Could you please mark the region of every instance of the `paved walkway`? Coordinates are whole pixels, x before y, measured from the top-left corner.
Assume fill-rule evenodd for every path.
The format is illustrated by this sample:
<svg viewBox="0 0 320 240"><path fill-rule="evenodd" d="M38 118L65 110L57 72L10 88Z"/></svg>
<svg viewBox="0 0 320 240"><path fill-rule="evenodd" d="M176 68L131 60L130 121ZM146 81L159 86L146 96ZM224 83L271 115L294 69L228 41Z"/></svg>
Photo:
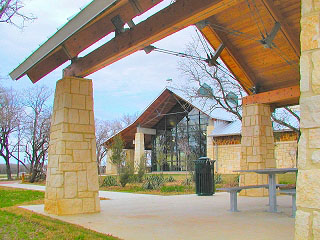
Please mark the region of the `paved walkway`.
<svg viewBox="0 0 320 240"><path fill-rule="evenodd" d="M199 197L195 195L187 195L165 196L100 191L100 196L110 198L111 200L101 201L101 212L97 214L86 214L74 216L49 216L72 223L100 232L114 235L123 239L181 239L185 240L190 239L215 239L220 240L231 239L244 240L275 239L294 239L294 219L290 218L291 212L291 198L288 196L281 196L277 198L279 206L280 213L266 213L268 198L259 198L239 197L238 202L238 206L241 212L233 213L227 211L229 207L229 193L217 193L213 196ZM40 186L14 183L15 184L2 184L8 187L17 187L44 191L44 187ZM31 206L25 206L24 208L46 215L43 210L43 205L35 205Z"/></svg>

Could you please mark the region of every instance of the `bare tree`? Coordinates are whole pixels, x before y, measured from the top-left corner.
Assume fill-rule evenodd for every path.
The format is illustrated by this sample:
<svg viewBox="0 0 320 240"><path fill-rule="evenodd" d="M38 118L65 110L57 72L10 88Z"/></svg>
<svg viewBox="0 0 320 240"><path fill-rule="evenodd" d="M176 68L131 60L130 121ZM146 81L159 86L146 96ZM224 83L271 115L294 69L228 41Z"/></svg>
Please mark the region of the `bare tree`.
<svg viewBox="0 0 320 240"><path fill-rule="evenodd" d="M228 93L232 92L240 98L245 97L245 92L241 86L233 76L228 71L225 67L222 62L219 62L215 65L210 65L210 67L206 61L201 60L202 56L206 56L206 51L198 39L195 39L187 45L187 54L190 55L195 56L195 58L185 58L179 62L179 70L185 77L178 85L173 87L178 89L188 96L191 101L197 100L204 106L208 107L207 111L212 111L217 108L221 108L233 114L241 120L242 119L241 112L242 107L241 104L230 104ZM199 94L199 88L203 88L204 93Z"/></svg>
<svg viewBox="0 0 320 240"><path fill-rule="evenodd" d="M136 113L132 114L123 114L121 118L120 117L121 124L122 122L123 127L127 127L128 126L132 123L138 118L139 114L137 111Z"/></svg>
<svg viewBox="0 0 320 240"><path fill-rule="evenodd" d="M32 14L27 15L22 12L23 7L24 9L24 4L22 0L0 0L0 22L7 23L11 24L19 28L23 28L26 21L32 21L36 19L36 17ZM17 19L13 18L18 18L21 23L17 24Z"/></svg>
<svg viewBox="0 0 320 240"><path fill-rule="evenodd" d="M107 149L104 143L110 136L111 128L110 122L108 121L107 121L96 119L95 122L96 143L96 150L98 169L100 175L100 167L102 164L105 157L107 153Z"/></svg>
<svg viewBox="0 0 320 240"><path fill-rule="evenodd" d="M4 159L6 166L6 171L8 180L12 179L11 175L10 160L13 156L13 152L15 148L14 142L13 141L15 132L17 132L21 123L21 116L22 108L18 98L15 92L11 89L6 89L2 88L0 95L0 128L1 132L0 139L0 156Z"/></svg>
<svg viewBox="0 0 320 240"><path fill-rule="evenodd" d="M47 107L47 101L53 92L44 86L40 87L36 86L28 91L27 92L24 103L26 110L24 125L24 129L25 151L27 158L27 160L30 165L29 171L31 175L30 182L33 182L39 179L44 173L44 165L47 159L47 154L49 145L50 125L51 111L52 113L51 107Z"/></svg>

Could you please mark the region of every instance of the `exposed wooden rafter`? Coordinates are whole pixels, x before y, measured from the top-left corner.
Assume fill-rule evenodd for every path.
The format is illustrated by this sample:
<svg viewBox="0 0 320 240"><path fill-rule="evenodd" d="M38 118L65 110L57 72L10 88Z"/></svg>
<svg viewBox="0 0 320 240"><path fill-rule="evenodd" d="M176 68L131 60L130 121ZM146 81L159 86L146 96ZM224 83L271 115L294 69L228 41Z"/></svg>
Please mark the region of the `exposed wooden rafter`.
<svg viewBox="0 0 320 240"><path fill-rule="evenodd" d="M79 59L65 69L64 74L66 76L71 76L84 77L104 67L129 55L139 50L188 26L205 19L217 13L225 10L239 2L240 1L220 0L212 1L214 0L179 0L149 18L143 22L135 26L134 28L122 33L104 45L85 56Z"/></svg>
<svg viewBox="0 0 320 240"><path fill-rule="evenodd" d="M67 61L73 59L78 56L78 54L116 29L110 20L116 16L120 16L124 24L131 21L135 17L148 10L163 0L135 0L134 3L137 3L133 6L137 6L140 8L133 7L132 2L124 1L117 1L115 6L111 7L81 29L63 42L63 48L59 47L51 52L43 59L37 63L36 63L29 69L25 72L34 83Z"/></svg>
<svg viewBox="0 0 320 240"><path fill-rule="evenodd" d="M200 30L214 49L217 49L222 42L225 46L225 50L221 52L220 58L226 63L230 63L226 65L231 73L236 77L238 81L242 86L248 94L251 94L254 87L254 81L255 77L254 75L241 59L241 55L240 57L237 51L228 40L225 35L225 33L217 31L211 26L209 21L207 21L207 26L201 29ZM233 67L229 67L231 62L233 63ZM214 19L213 15L210 19Z"/></svg>
<svg viewBox="0 0 320 240"><path fill-rule="evenodd" d="M272 17L275 21L275 22L279 22L281 25L281 29L283 33L294 50L297 56L300 57L300 46L299 35L294 35L286 21L280 12L274 4L272 0L261 0L263 4L266 8Z"/></svg>

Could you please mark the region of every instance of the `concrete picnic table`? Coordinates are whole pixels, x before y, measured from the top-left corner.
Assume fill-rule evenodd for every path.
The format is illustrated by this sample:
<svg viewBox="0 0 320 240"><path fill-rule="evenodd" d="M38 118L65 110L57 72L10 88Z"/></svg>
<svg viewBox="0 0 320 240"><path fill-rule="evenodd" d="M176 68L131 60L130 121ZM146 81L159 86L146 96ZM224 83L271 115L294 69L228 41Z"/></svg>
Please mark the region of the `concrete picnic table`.
<svg viewBox="0 0 320 240"><path fill-rule="evenodd" d="M296 172L297 174L298 169L296 168L269 168L265 169L247 170L237 170L233 172L252 172L260 174L268 174L269 178L268 185L269 183L269 212L277 212L277 208L276 191L276 174L282 174L290 172Z"/></svg>

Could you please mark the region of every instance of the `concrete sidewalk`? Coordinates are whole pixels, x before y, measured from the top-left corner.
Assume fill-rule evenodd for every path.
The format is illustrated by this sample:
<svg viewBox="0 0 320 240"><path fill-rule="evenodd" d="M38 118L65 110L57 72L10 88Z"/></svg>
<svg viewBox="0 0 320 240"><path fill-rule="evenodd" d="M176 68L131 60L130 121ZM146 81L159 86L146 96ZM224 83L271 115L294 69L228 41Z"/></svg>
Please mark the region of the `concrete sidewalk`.
<svg viewBox="0 0 320 240"><path fill-rule="evenodd" d="M266 212L267 208L268 198L259 198L239 197L238 202L238 206L241 212L235 213L229 212L229 193L217 193L213 196L199 197L195 195L187 195L165 196L100 191L100 196L110 198L111 200L101 201L101 212L97 214L86 214L74 216L55 216L44 213L44 205L25 206L26 209L100 232L113 235L125 239L219 239L250 239L294 239L294 219L290 218L291 212L291 197L287 196L283 196L277 197L280 213L270 213ZM14 183L15 184L4 184L4 186L40 190L45 190L42 186L31 185Z"/></svg>

